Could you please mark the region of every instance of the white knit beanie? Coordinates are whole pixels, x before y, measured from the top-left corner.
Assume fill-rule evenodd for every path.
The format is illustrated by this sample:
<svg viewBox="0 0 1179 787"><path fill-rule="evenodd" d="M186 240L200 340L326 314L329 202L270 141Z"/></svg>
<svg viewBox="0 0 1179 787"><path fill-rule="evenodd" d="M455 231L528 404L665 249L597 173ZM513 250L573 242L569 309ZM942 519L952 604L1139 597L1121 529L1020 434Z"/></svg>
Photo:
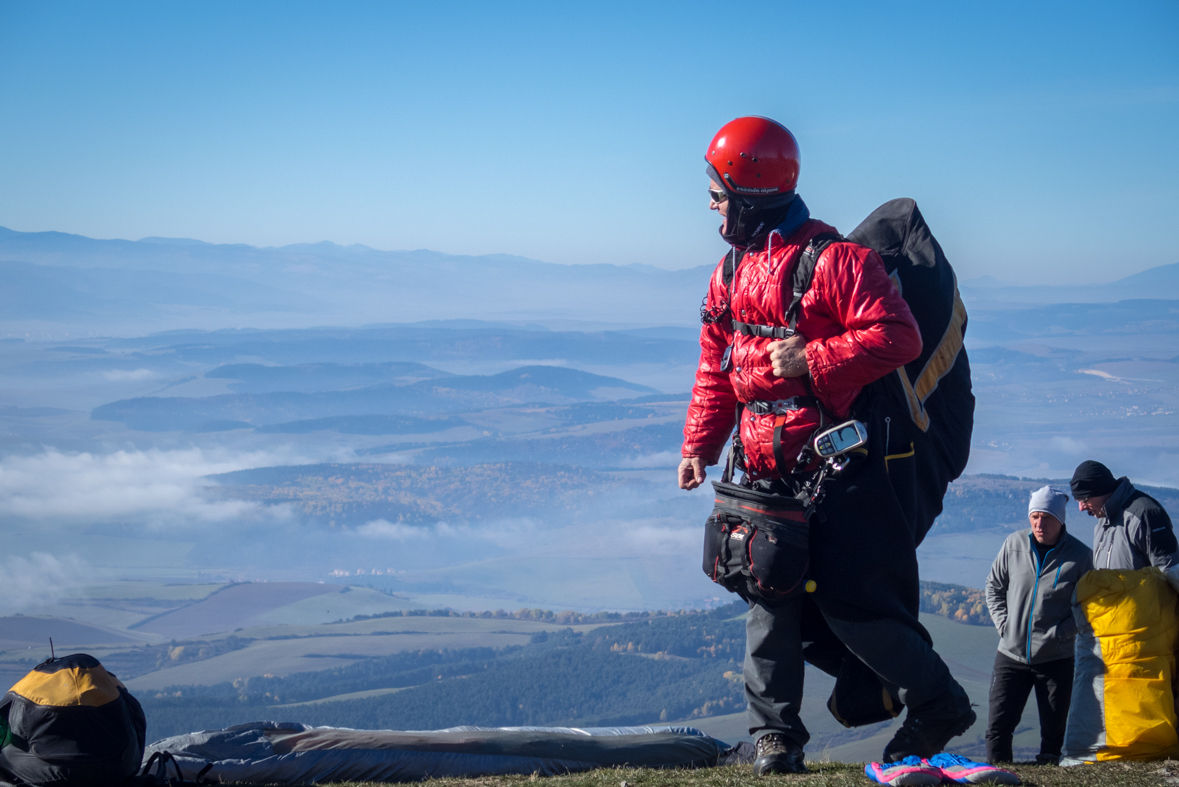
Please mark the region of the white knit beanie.
<svg viewBox="0 0 1179 787"><path fill-rule="evenodd" d="M1034 491L1031 496L1028 508L1028 513L1040 512L1050 514L1063 524L1065 523L1067 510L1070 498L1068 494L1051 486L1046 486Z"/></svg>

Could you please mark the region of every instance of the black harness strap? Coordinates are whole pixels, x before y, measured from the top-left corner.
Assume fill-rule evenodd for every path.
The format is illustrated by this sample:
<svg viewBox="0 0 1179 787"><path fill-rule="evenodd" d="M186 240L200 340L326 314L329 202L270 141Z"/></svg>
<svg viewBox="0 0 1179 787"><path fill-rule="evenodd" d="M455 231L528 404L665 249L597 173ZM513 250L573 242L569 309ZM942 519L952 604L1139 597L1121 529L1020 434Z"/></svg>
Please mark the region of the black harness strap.
<svg viewBox="0 0 1179 787"><path fill-rule="evenodd" d="M816 265L823 252L831 243L843 240L842 236L836 233L820 233L813 237L801 255L791 274L792 299L785 311L784 316L791 330L795 329L800 309L802 299L811 286Z"/></svg>
<svg viewBox="0 0 1179 787"><path fill-rule="evenodd" d="M782 447L782 435L786 419L785 414L780 414L775 417L774 422L774 429L772 441L772 448L776 466L780 475L785 477L786 459Z"/></svg>
<svg viewBox="0 0 1179 787"><path fill-rule="evenodd" d="M732 318L733 282L735 277L735 273L746 253L745 249L739 249L732 247L725 258L722 276L727 289L727 299L726 308L728 309L730 318Z"/></svg>
<svg viewBox="0 0 1179 787"><path fill-rule="evenodd" d="M782 415L787 412L800 410L808 408L817 408L822 406L815 396L795 396L787 399L771 401L761 400L756 400L743 405L756 415L776 414Z"/></svg>
<svg viewBox="0 0 1179 787"><path fill-rule="evenodd" d="M773 326L752 324L739 321L734 319L731 323L733 330L744 335L765 338L785 339L793 335L794 331L790 328L783 326Z"/></svg>

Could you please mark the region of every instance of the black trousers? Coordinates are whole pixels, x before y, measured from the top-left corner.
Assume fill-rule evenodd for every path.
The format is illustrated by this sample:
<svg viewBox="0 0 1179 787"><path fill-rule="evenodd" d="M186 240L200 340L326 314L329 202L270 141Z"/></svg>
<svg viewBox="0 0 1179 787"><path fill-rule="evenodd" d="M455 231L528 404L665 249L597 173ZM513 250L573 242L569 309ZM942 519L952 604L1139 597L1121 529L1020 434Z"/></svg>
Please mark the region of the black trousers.
<svg viewBox="0 0 1179 787"><path fill-rule="evenodd" d="M990 692L988 728L986 734L987 759L990 763L1013 761L1012 744L1013 734L1020 720L1029 695L1034 688L1037 702L1041 734L1040 754L1036 757L1038 762L1055 762L1060 758L1070 702L1074 670L1074 660L1069 658L1029 665L1015 660L1001 653L997 653L993 670Z"/></svg>
<svg viewBox="0 0 1179 787"><path fill-rule="evenodd" d="M838 642L872 670L891 694L909 707L909 712L927 718L957 718L970 709L969 699L936 652L911 626L896 620L845 621L820 612L812 601L802 598L775 605L758 600L750 601L744 670L750 734L756 738L768 732L781 732L803 747L810 737L799 715L804 682L804 651L803 616L819 614ZM838 666L814 657L808 647L809 660L824 671L831 672Z"/></svg>

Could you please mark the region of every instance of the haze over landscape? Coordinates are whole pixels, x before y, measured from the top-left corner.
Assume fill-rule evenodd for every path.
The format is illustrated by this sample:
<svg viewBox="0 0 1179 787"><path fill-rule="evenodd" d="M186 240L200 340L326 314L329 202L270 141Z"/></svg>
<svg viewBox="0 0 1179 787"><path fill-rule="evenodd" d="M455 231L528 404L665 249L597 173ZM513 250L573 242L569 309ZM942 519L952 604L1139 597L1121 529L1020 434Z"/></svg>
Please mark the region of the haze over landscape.
<svg viewBox="0 0 1179 787"><path fill-rule="evenodd" d="M1028 492L1095 457L1179 511L1179 262L1164 230L1179 209L1179 160L1170 141L1176 116L1175 8L1149 4L1082 15L1026 10L1029 31L1014 32L979 12L934 10L907 21L934 35L930 51L897 53L885 40L913 31L862 4L836 13L860 54L828 70L795 53L765 68L789 90L730 84L700 64L712 41L704 7L685 8L647 48L664 15L638 8L632 30L612 30L607 15L471 11L455 24L453 64L420 43L444 12L359 5L339 13L262 4L237 12L228 5L53 14L20 2L0 6L0 88L13 111L0 139L0 539L0 678L16 679L47 654L47 639L99 655L147 704L153 735L279 716L313 723L419 729L457 724L603 724L687 721L730 742L747 737L741 707L742 611L700 571L700 536L712 495L676 489L674 474L699 347L700 301L723 246L706 208L701 152L714 128L736 114L767 113L792 125L807 155L801 190L817 215L847 232L884 198L916 197L959 275L977 408L970 463L920 552L926 625L976 703L985 699L996 638L978 593L1002 539L1025 524ZM847 733L826 716L827 677L808 674L807 719L817 721L811 749L847 759L877 756L889 726ZM632 687L625 703L599 684L568 687L565 706L543 699L564 675L585 673ZM911 114L883 102L899 72L929 80ZM826 24L824 13L753 4L746 11L778 23ZM440 715L459 679L482 687L467 719ZM1124 139L1103 146L1102 193L1077 171L1096 137ZM1030 54L1028 35L1062 25L1050 63ZM1097 44L1126 53L1103 71L1087 60ZM327 75L313 78L299 53L314 42ZM92 131L50 146L46 134L85 122ZM1070 510L1069 531L1088 542L1093 521ZM1037 740L1030 714L1016 741L1025 753ZM125 43L124 56L100 56L98 40ZM386 58L382 30L410 49ZM143 151L127 148L133 128L146 128ZM220 60L201 60L208 40L221 47ZM874 68L888 55L897 74Z"/></svg>

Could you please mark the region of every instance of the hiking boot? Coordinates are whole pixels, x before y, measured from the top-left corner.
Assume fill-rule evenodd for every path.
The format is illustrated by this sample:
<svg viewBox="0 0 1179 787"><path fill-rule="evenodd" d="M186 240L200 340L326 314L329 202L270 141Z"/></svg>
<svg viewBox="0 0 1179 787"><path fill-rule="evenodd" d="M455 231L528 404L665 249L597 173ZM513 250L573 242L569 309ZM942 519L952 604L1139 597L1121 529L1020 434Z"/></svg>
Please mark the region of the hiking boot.
<svg viewBox="0 0 1179 787"><path fill-rule="evenodd" d="M802 747L782 733L767 733L756 741L756 758L753 765L755 775L764 775L770 773L807 773L808 771L804 763L804 753Z"/></svg>
<svg viewBox="0 0 1179 787"><path fill-rule="evenodd" d="M865 764L865 775L874 782L892 787L930 787L942 784L943 779L942 771L920 758L911 756L899 762L887 764L873 762Z"/></svg>
<svg viewBox="0 0 1179 787"><path fill-rule="evenodd" d="M988 763L981 763L960 755L942 752L926 760L926 764L939 770L945 782L953 782L961 784L996 784L1017 785L1021 784L1019 777L1012 772L998 768Z"/></svg>
<svg viewBox="0 0 1179 787"><path fill-rule="evenodd" d="M968 708L965 714L955 718L924 718L914 716L911 710L900 728L884 749L883 763L897 762L911 756L927 759L943 751L946 745L951 739L964 733L975 723L977 717L973 709Z"/></svg>

